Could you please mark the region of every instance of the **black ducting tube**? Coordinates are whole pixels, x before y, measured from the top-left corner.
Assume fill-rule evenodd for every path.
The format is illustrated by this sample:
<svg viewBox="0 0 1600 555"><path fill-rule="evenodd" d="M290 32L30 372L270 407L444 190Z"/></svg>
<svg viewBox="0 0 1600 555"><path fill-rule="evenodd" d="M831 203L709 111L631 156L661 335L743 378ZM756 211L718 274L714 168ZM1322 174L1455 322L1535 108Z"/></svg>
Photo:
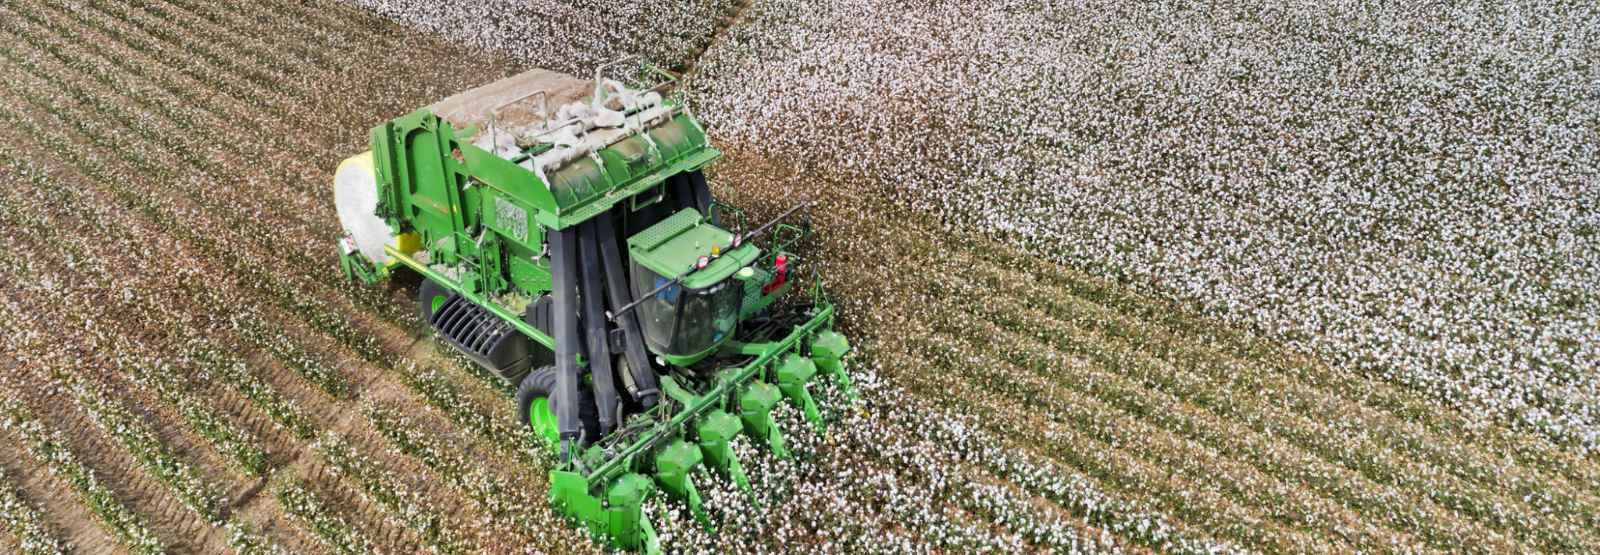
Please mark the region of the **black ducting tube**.
<svg viewBox="0 0 1600 555"><path fill-rule="evenodd" d="M712 199L707 181L701 170L695 170L686 173L689 183L689 187L693 196L696 209L703 215L707 217L713 216L710 212L710 206ZM721 225L713 219L713 225Z"/></svg>
<svg viewBox="0 0 1600 555"><path fill-rule="evenodd" d="M578 443L582 442L579 403L567 401L579 399L580 380L578 358L583 351L580 340L577 304L578 298L577 283L579 276L577 261L576 229L553 230L547 235L550 249L554 305L552 317L556 347L556 389L553 393L561 446L562 461L576 455Z"/></svg>
<svg viewBox="0 0 1600 555"><path fill-rule="evenodd" d="M670 177L669 180L674 202L674 213L685 208L699 208L689 179L686 173L681 172Z"/></svg>
<svg viewBox="0 0 1600 555"><path fill-rule="evenodd" d="M624 333L625 353L631 377L629 395L645 409L655 405L659 397L659 387L654 371L651 366L641 330L633 311L629 311L618 317L618 324ZM603 259L610 310L614 312L633 301L619 249L619 244L615 236L611 212L604 212L595 219L597 233L595 237Z"/></svg>
<svg viewBox="0 0 1600 555"><path fill-rule="evenodd" d="M604 302L604 291L601 279L602 257L596 241L598 219L594 218L578 226L582 279L579 292L582 305L582 318L587 348L587 358L591 372L594 397L599 414L600 429L602 437L615 429L620 400L615 384L615 375L611 365L612 358L608 348L608 320L605 315Z"/></svg>
<svg viewBox="0 0 1600 555"><path fill-rule="evenodd" d="M669 200L662 201L649 205L633 213L630 220L627 220L629 224L622 232L623 237L628 237L644 230L664 219L678 208L669 207Z"/></svg>

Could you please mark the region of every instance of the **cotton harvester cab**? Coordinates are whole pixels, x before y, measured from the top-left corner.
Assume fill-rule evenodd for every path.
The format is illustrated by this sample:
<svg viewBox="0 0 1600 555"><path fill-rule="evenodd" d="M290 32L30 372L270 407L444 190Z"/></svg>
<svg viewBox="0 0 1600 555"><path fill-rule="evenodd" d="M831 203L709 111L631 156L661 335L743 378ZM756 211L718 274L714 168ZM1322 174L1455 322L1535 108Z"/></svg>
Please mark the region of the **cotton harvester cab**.
<svg viewBox="0 0 1600 555"><path fill-rule="evenodd" d="M551 476L550 498L557 509L617 547L655 551L659 546L641 505L658 489L686 503L702 523L706 519L692 478L705 466L748 490L749 484L730 445L741 432L779 457L786 456L782 434L770 414L784 398L795 404L820 431L822 422L807 383L823 375L850 389L841 361L850 345L832 329L834 311L817 285L791 295L797 272L793 247L809 227L787 223L795 208L766 224L746 228L742 212L713 200L701 169L721 156L682 101L662 97L672 76L650 67L639 72L662 79L633 88L597 74L593 81L537 69L468 91L377 126L370 132L370 151L343 161L335 174L335 201L345 236L339 243L343 273L370 285L405 269L420 274L419 311L438 337L517 388L518 417L554 446L560 460Z"/></svg>

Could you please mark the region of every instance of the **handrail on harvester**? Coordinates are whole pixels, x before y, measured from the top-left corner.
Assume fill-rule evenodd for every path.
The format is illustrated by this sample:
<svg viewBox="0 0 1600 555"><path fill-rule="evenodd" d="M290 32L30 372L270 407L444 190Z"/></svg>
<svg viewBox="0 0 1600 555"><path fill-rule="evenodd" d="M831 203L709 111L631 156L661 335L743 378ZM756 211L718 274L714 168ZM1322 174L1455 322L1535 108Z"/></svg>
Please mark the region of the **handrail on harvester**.
<svg viewBox="0 0 1600 555"><path fill-rule="evenodd" d="M499 146L498 139L498 118L501 110L510 105L531 97L539 96L540 100L539 104L541 120L541 127L549 121L548 102L548 90L541 89L523 95L497 105L491 109L489 116L489 124L491 136L490 152L496 152Z"/></svg>
<svg viewBox="0 0 1600 555"><path fill-rule="evenodd" d="M541 102L541 129L530 136L536 139L555 132L572 124L580 122L582 118L570 118L551 125L549 117L548 106ZM612 67L627 61L639 59L638 55L629 55L601 65L596 68L594 75L594 88L591 94L591 101L602 101L601 96L604 90L602 82L604 77L603 72L606 68ZM678 82L678 76L651 64L644 64L651 71L666 77L663 81L643 91L650 92L664 93L666 88ZM523 99L538 93L531 93L497 106L496 110L509 104ZM639 113L635 113L635 125L638 125Z"/></svg>

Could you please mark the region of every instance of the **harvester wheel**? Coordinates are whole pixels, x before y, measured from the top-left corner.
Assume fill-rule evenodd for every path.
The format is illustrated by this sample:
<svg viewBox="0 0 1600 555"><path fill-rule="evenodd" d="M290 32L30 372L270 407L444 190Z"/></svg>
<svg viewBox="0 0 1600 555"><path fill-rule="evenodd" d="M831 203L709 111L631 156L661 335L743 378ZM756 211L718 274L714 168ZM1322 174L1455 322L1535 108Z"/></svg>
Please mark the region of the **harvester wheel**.
<svg viewBox="0 0 1600 555"><path fill-rule="evenodd" d="M424 278L419 286L418 299L419 315L424 323L430 323L432 314L441 308L450 295L450 290L430 279Z"/></svg>
<svg viewBox="0 0 1600 555"><path fill-rule="evenodd" d="M556 416L555 403L551 394L556 384L556 368L551 365L531 371L520 383L516 394L520 421L528 425L534 433L555 445L559 443L559 422ZM580 386L579 391L580 403L579 414L586 443L598 439L599 431L598 415L592 392L587 386Z"/></svg>

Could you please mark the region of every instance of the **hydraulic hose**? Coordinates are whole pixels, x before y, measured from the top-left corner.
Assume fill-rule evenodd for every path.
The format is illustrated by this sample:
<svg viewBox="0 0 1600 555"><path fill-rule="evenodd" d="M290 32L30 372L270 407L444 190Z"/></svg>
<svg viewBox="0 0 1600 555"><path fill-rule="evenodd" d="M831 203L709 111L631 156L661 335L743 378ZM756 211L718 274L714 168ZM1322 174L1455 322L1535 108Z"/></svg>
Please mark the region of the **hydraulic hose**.
<svg viewBox="0 0 1600 555"><path fill-rule="evenodd" d="M645 408L653 407L659 399L659 384L652 368L638 321L632 311L622 314L615 321L624 334L624 352L632 380L628 382L630 396ZM615 229L612 214L608 211L595 218L595 238L599 245L603 261L610 310L614 312L633 302L620 254L620 248L615 236Z"/></svg>
<svg viewBox="0 0 1600 555"><path fill-rule="evenodd" d="M579 373L578 358L583 350L579 337L577 301L578 293L577 283L578 277L576 229L552 230L548 236L552 263L553 307L552 324L556 346L556 389L553 394L557 400L555 406L563 462L577 453L578 443L582 441L579 408Z"/></svg>
<svg viewBox="0 0 1600 555"><path fill-rule="evenodd" d="M591 219L578 226L582 278L579 295L582 306L582 321L585 327L586 349L591 376L594 396L599 415L600 431L603 436L615 429L620 400L617 392L608 344L607 320L604 307L604 291L601 284L602 253L596 242L598 219Z"/></svg>

